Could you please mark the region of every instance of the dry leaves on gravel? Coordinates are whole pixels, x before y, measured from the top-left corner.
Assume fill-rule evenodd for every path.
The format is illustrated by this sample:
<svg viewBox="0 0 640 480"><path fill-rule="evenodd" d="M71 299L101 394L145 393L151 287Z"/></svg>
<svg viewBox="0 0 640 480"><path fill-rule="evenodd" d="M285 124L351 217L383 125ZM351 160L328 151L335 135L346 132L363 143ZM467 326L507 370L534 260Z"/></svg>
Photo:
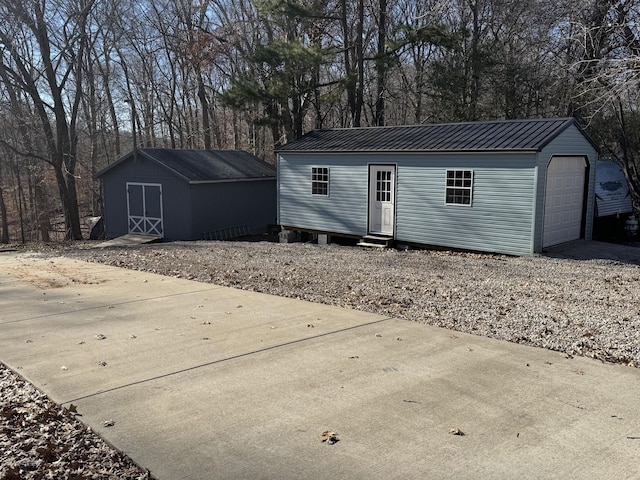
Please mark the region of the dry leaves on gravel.
<svg viewBox="0 0 640 480"><path fill-rule="evenodd" d="M67 408L58 405L0 363L0 480L72 479L77 480L149 480L151 476L131 462L125 455L109 447L98 435L76 418L77 408L72 404Z"/></svg>

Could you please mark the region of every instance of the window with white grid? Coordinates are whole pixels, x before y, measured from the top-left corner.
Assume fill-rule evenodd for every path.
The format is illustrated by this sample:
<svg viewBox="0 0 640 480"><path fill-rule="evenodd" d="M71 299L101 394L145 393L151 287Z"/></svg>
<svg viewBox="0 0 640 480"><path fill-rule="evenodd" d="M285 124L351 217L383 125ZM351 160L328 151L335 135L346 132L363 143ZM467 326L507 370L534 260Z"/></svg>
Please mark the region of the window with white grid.
<svg viewBox="0 0 640 480"><path fill-rule="evenodd" d="M329 168L325 167L312 167L312 195L328 196L329 192Z"/></svg>
<svg viewBox="0 0 640 480"><path fill-rule="evenodd" d="M471 206L472 202L473 176L473 170L446 170L446 187L445 204Z"/></svg>
<svg viewBox="0 0 640 480"><path fill-rule="evenodd" d="M392 182L391 184L392 176L392 172L388 170L384 171L377 171L376 184L376 201L383 202L391 202Z"/></svg>

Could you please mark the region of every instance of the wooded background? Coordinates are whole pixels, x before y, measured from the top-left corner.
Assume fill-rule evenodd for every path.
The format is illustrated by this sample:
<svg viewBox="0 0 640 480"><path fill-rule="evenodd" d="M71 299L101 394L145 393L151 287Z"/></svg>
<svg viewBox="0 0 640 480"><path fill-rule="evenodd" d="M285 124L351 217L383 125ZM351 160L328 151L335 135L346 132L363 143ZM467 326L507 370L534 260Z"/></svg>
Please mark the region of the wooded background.
<svg viewBox="0 0 640 480"><path fill-rule="evenodd" d="M244 149L272 162L274 146L291 140L314 128L414 124L477 120L577 116L601 149L601 156L619 161L631 183L637 211L640 206L640 9L639 0L23 0L0 0L0 243L82 238L84 217L101 213L100 185L91 179L94 173L132 149L134 140L141 147Z"/></svg>

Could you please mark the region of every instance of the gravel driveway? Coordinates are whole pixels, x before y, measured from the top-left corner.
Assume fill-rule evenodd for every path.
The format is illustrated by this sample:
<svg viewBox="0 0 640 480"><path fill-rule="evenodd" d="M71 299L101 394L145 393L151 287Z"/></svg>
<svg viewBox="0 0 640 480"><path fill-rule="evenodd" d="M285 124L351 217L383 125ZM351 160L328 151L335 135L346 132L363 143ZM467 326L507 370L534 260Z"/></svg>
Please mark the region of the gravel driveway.
<svg viewBox="0 0 640 480"><path fill-rule="evenodd" d="M322 246L302 243L282 244L267 242L175 242L153 244L123 249L71 249L64 254L72 257L106 264L361 310L519 343L636 366L640 365L640 248L595 242L582 242L559 248L544 256L519 257L461 252L422 250L376 250L336 245Z"/></svg>

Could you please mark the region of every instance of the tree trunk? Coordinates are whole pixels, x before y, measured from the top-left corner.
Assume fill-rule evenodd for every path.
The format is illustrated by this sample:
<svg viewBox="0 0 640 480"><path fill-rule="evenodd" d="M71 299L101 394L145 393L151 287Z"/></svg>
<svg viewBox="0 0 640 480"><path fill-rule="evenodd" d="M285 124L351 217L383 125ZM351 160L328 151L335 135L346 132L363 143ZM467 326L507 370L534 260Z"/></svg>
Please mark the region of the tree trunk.
<svg viewBox="0 0 640 480"><path fill-rule="evenodd" d="M81 226L77 201L75 179L72 175L63 171L63 167L56 162L54 169L65 220L66 229L65 234L65 239L70 240L82 240Z"/></svg>
<svg viewBox="0 0 640 480"><path fill-rule="evenodd" d="M347 103L350 115L351 124L353 125L356 117L356 87L357 77L355 73L352 69L352 65L351 61L352 53L350 27L346 0L341 0L341 18L343 41L343 51L345 75L345 87L347 99Z"/></svg>
<svg viewBox="0 0 640 480"><path fill-rule="evenodd" d="M204 81L202 75L199 70L197 74L198 78L198 97L200 101L202 112L201 111L202 122L202 126L204 142L204 147L207 151L211 149L211 131L209 111L209 104L207 99Z"/></svg>
<svg viewBox="0 0 640 480"><path fill-rule="evenodd" d="M2 185L0 185L0 221L2 224L0 235L0 243L5 244L9 244L9 236L8 219L7 212Z"/></svg>
<svg viewBox="0 0 640 480"><path fill-rule="evenodd" d="M361 117L364 100L364 61L363 44L364 22L364 0L358 0L358 16L356 36L356 51L358 70L358 79L356 89L356 99L355 108L354 127L361 127Z"/></svg>
<svg viewBox="0 0 640 480"><path fill-rule="evenodd" d="M37 222L40 239L44 242L50 242L50 237L51 225L49 208L45 198L42 182L36 182L34 186L37 217Z"/></svg>
<svg viewBox="0 0 640 480"><path fill-rule="evenodd" d="M387 0L379 0L378 50L376 60L376 71L377 77L376 82L377 84L375 112L375 125L380 126L385 126L385 89L387 64L386 47L386 28Z"/></svg>
<svg viewBox="0 0 640 480"><path fill-rule="evenodd" d="M0 243L5 244L9 244L9 237L8 218L6 204L4 198L3 186L2 181L2 162L0 162L0 220L1 224L0 239Z"/></svg>
<svg viewBox="0 0 640 480"><path fill-rule="evenodd" d="M467 115L467 120L478 121L478 106L480 87L480 73L481 63L479 46L481 29L479 15L479 11L478 0L470 0L469 4L471 8L472 16L471 49L471 57L470 61L471 65L470 94L470 98L469 107Z"/></svg>
<svg viewBox="0 0 640 480"><path fill-rule="evenodd" d="M24 218L23 197L23 189L21 177L19 167L16 162L12 165L14 172L15 179L18 187L14 191L14 197L15 207L18 214L18 218L20 227L20 235L21 243L26 243L25 232Z"/></svg>

